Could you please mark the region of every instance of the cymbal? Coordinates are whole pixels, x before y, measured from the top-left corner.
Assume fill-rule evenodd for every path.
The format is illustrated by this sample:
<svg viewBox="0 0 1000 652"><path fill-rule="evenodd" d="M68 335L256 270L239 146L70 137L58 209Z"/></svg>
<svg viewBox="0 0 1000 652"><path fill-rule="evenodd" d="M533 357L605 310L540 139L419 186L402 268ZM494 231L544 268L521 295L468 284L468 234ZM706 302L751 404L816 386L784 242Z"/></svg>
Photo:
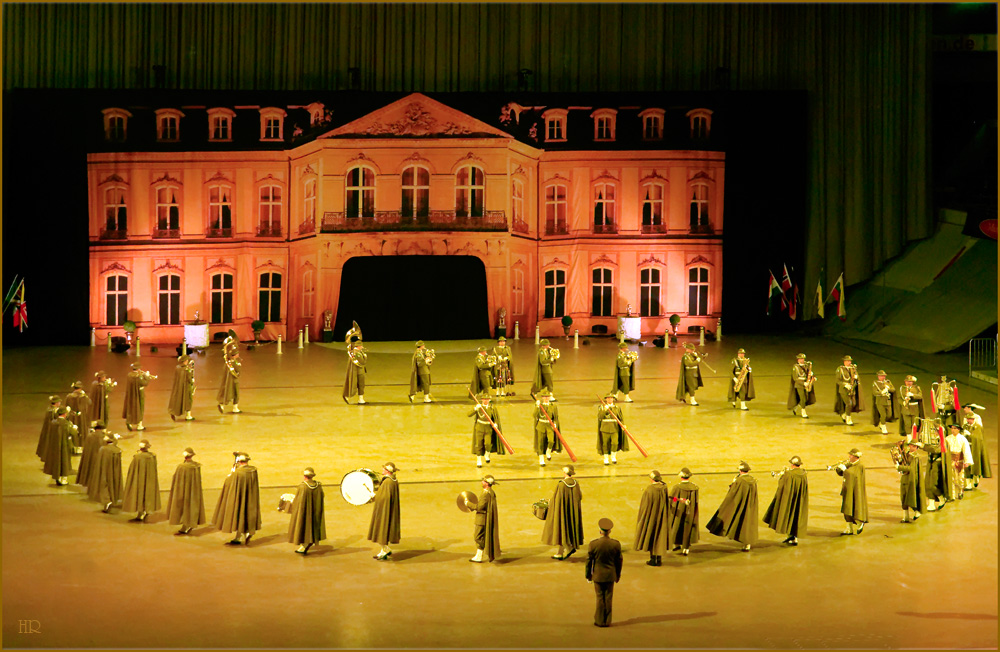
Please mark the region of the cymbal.
<svg viewBox="0 0 1000 652"><path fill-rule="evenodd" d="M459 509L464 512L469 512L474 511L465 504L466 500L474 506L478 504L478 497L473 492L467 491L462 491L457 497L456 502Z"/></svg>

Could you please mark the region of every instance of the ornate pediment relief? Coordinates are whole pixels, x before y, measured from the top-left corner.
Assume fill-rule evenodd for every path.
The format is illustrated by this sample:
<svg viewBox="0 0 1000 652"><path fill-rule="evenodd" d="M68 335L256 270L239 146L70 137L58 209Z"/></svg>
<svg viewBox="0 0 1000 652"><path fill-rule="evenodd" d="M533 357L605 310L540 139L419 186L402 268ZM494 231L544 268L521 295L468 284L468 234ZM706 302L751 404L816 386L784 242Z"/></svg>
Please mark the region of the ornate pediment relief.
<svg viewBox="0 0 1000 652"><path fill-rule="evenodd" d="M689 266L701 263L706 264L711 266L714 264L703 256L697 255L686 264Z"/></svg>
<svg viewBox="0 0 1000 652"><path fill-rule="evenodd" d="M654 255L650 255L649 257L639 262L639 267L650 264L664 265L663 261L658 258Z"/></svg>
<svg viewBox="0 0 1000 652"><path fill-rule="evenodd" d="M183 269L178 266L173 264L170 260L166 260L164 263L153 269L153 273L156 274L156 273L164 270L168 271L172 271L183 272Z"/></svg>
<svg viewBox="0 0 1000 652"><path fill-rule="evenodd" d="M123 178L116 173L113 173L99 183L102 185L112 183L116 183L120 184L129 185Z"/></svg>
<svg viewBox="0 0 1000 652"><path fill-rule="evenodd" d="M153 180L152 185L164 183L170 183L179 185L183 185L180 181L175 178L171 177L168 172L165 172L162 177Z"/></svg>
<svg viewBox="0 0 1000 652"><path fill-rule="evenodd" d="M231 262L221 258L219 258L216 262L206 268L206 270L219 269L228 269L233 270L235 269L231 263Z"/></svg>
<svg viewBox="0 0 1000 652"><path fill-rule="evenodd" d="M607 254L602 254L592 262L593 264L604 263L612 264L617 266L617 262L609 257Z"/></svg>
<svg viewBox="0 0 1000 652"><path fill-rule="evenodd" d="M481 136L511 138L512 136L481 121L419 93L414 93L393 103L327 133L321 138L347 137L351 136L412 137Z"/></svg>
<svg viewBox="0 0 1000 652"><path fill-rule="evenodd" d="M122 264L116 261L110 263L103 269L101 273L104 274L113 271L121 271L129 274L132 272Z"/></svg>

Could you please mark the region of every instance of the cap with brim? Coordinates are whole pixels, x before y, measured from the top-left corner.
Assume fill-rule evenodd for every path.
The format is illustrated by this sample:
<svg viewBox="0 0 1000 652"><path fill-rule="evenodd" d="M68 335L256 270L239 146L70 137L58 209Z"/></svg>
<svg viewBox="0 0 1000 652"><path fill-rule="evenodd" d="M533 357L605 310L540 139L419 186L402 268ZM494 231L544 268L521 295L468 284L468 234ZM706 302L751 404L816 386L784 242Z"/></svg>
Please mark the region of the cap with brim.
<svg viewBox="0 0 1000 652"><path fill-rule="evenodd" d="M149 441L144 439L145 440L140 440L139 444L139 448L141 449L145 449L150 447L151 445Z"/></svg>
<svg viewBox="0 0 1000 652"><path fill-rule="evenodd" d="M136 370L140 370L141 368L141 364L139 363L132 363L131 365L131 369Z"/></svg>
<svg viewBox="0 0 1000 652"><path fill-rule="evenodd" d="M883 376L887 375L885 371L883 370L878 370L877 372L877 376Z"/></svg>
<svg viewBox="0 0 1000 652"><path fill-rule="evenodd" d="M789 463L795 466L800 466L802 465L802 461L800 457L798 456L794 456L789 459Z"/></svg>
<svg viewBox="0 0 1000 652"><path fill-rule="evenodd" d="M540 391L536 393L536 397L541 398L549 398L553 395L552 394L548 389L541 389Z"/></svg>
<svg viewBox="0 0 1000 652"><path fill-rule="evenodd" d="M853 361L852 357L850 355L846 355L842 357L843 361Z"/></svg>
<svg viewBox="0 0 1000 652"><path fill-rule="evenodd" d="M57 395L51 395L49 398L50 404L55 404L53 403L61 402L61 397Z"/></svg>
<svg viewBox="0 0 1000 652"><path fill-rule="evenodd" d="M483 353L487 352L487 350L488 350L486 346L482 346L478 347L478 352Z"/></svg>
<svg viewBox="0 0 1000 652"><path fill-rule="evenodd" d="M548 339L541 339L539 344L543 347L548 346L550 346L550 343Z"/></svg>
<svg viewBox="0 0 1000 652"><path fill-rule="evenodd" d="M905 378L905 382L906 381L916 382L917 378L915 376L911 375L907 375Z"/></svg>
<svg viewBox="0 0 1000 652"><path fill-rule="evenodd" d="M487 475L483 477L483 481L492 486L496 484L497 484L497 480L491 475Z"/></svg>
<svg viewBox="0 0 1000 652"><path fill-rule="evenodd" d="M236 462L245 461L249 461L250 457L248 453L244 453L240 452L236 457Z"/></svg>
<svg viewBox="0 0 1000 652"><path fill-rule="evenodd" d="M849 455L854 456L860 458L862 455L861 451L860 451L856 448L852 448L848 453Z"/></svg>
<svg viewBox="0 0 1000 652"><path fill-rule="evenodd" d="M618 346L618 348L622 349L626 349L628 348L628 344L624 342L620 342Z"/></svg>
<svg viewBox="0 0 1000 652"><path fill-rule="evenodd" d="M598 523L599 528L604 531L610 531L613 527L613 523L610 519L605 517L600 519Z"/></svg>
<svg viewBox="0 0 1000 652"><path fill-rule="evenodd" d="M806 354L802 353L799 353L795 355L796 359L804 359L807 357Z"/></svg>
<svg viewBox="0 0 1000 652"><path fill-rule="evenodd" d="M419 348L424 346L424 342L422 340L416 342L416 347Z"/></svg>
<svg viewBox="0 0 1000 652"><path fill-rule="evenodd" d="M562 470L566 475L573 476L575 475L575 468L571 465L567 465L563 467L562 466Z"/></svg>
<svg viewBox="0 0 1000 652"><path fill-rule="evenodd" d="M739 348L737 352L737 354L745 354L745 350L743 348Z"/></svg>
<svg viewBox="0 0 1000 652"><path fill-rule="evenodd" d="M71 388L75 390L76 389L82 389L84 384L80 381L76 381L71 384Z"/></svg>
<svg viewBox="0 0 1000 652"><path fill-rule="evenodd" d="M313 478L316 474L313 468L311 467L306 467L303 471L303 473L304 477Z"/></svg>
<svg viewBox="0 0 1000 652"><path fill-rule="evenodd" d="M661 481L662 477L659 471L654 469L650 471L649 476L652 480L657 481Z"/></svg>
<svg viewBox="0 0 1000 652"><path fill-rule="evenodd" d="M744 461L741 461L738 466L739 471L742 472L749 472L750 470L750 465Z"/></svg>
<svg viewBox="0 0 1000 652"><path fill-rule="evenodd" d="M686 467L684 467L679 471L679 476L682 478L689 478L692 476L692 472Z"/></svg>
<svg viewBox="0 0 1000 652"><path fill-rule="evenodd" d="M398 469L395 464L391 462L388 462L383 465L383 469L390 472L391 473L395 473Z"/></svg>
<svg viewBox="0 0 1000 652"><path fill-rule="evenodd" d="M950 424L949 427L950 428L958 429L961 430L961 426L958 424Z"/></svg>
<svg viewBox="0 0 1000 652"><path fill-rule="evenodd" d="M190 356L186 354L185 354L178 357L178 361L182 363L187 362L191 360Z"/></svg>
<svg viewBox="0 0 1000 652"><path fill-rule="evenodd" d="M185 457L191 457L195 455L196 454L194 450L189 447L184 449L183 453Z"/></svg>
<svg viewBox="0 0 1000 652"><path fill-rule="evenodd" d="M231 329L228 332L229 337L233 338L233 340L238 340L238 336L235 330Z"/></svg>
<svg viewBox="0 0 1000 652"><path fill-rule="evenodd" d="M102 371L98 371L94 373L95 378L103 376L106 376L106 372Z"/></svg>
<svg viewBox="0 0 1000 652"><path fill-rule="evenodd" d="M692 343L684 343L682 348L693 350L697 347Z"/></svg>
<svg viewBox="0 0 1000 652"><path fill-rule="evenodd" d="M108 443L112 442L118 437L112 433L107 433L103 438L103 442Z"/></svg>
<svg viewBox="0 0 1000 652"><path fill-rule="evenodd" d="M56 410L56 415L61 417L66 415L70 413L71 410L67 407L63 406L65 407L61 407Z"/></svg>
<svg viewBox="0 0 1000 652"><path fill-rule="evenodd" d="M616 394L614 393L609 393L604 396L605 399L616 399Z"/></svg>
<svg viewBox="0 0 1000 652"><path fill-rule="evenodd" d="M484 399L489 399L490 395L488 391L483 390L483 391L478 392L477 397L480 401Z"/></svg>
<svg viewBox="0 0 1000 652"><path fill-rule="evenodd" d="M498 342L506 342L506 338L502 336L498 338Z"/></svg>

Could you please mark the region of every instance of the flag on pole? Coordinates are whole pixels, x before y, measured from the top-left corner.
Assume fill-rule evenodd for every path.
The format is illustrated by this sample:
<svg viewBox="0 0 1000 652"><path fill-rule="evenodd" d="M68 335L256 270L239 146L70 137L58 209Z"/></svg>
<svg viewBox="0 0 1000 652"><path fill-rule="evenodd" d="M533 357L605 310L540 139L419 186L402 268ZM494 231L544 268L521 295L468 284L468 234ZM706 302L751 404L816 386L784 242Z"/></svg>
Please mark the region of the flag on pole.
<svg viewBox="0 0 1000 652"><path fill-rule="evenodd" d="M816 291L817 311L818 315L821 319L825 317L824 312L824 298L822 284L822 270L818 281Z"/></svg>
<svg viewBox="0 0 1000 652"><path fill-rule="evenodd" d="M788 271L787 264L784 264L783 277L781 283L782 292L785 293L792 289L792 282Z"/></svg>
<svg viewBox="0 0 1000 652"><path fill-rule="evenodd" d="M23 279L20 284L20 298L14 301L15 308L14 312L13 323L14 327L19 327L19 332L23 332L23 329L27 327L27 319L24 282Z"/></svg>
<svg viewBox="0 0 1000 652"><path fill-rule="evenodd" d="M843 272L838 278L834 285L830 295L837 304L837 315L842 320L846 320L846 315L845 296L843 286Z"/></svg>
<svg viewBox="0 0 1000 652"><path fill-rule="evenodd" d="M790 319L795 320L797 319L797 305L799 301L799 296L798 289L797 285L793 285L792 291L792 295L789 304L789 315Z"/></svg>
<svg viewBox="0 0 1000 652"><path fill-rule="evenodd" d="M15 277L3 301L3 313L5 314L7 309L13 302L14 298L19 290L21 283L24 283L22 278L19 282L17 274Z"/></svg>
<svg viewBox="0 0 1000 652"><path fill-rule="evenodd" d="M767 314L770 315L772 311L772 305L775 298L780 297L781 299L782 309L784 309L785 300L780 287L773 273L769 269L769 292L767 308Z"/></svg>

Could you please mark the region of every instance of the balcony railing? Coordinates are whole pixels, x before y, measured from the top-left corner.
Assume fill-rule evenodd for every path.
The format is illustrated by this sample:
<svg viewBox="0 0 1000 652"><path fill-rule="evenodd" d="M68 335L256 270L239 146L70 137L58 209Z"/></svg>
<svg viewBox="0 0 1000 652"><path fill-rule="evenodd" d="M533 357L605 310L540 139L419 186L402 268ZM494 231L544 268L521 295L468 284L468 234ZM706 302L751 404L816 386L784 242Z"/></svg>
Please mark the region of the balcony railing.
<svg viewBox="0 0 1000 652"><path fill-rule="evenodd" d="M256 233L257 237L280 237L282 234L280 224L263 224L259 225Z"/></svg>
<svg viewBox="0 0 1000 652"><path fill-rule="evenodd" d="M666 233L666 225L661 223L659 224L643 224L641 228L643 234L662 234Z"/></svg>
<svg viewBox="0 0 1000 652"><path fill-rule="evenodd" d="M100 235L100 240L123 240L127 239L127 230L103 230Z"/></svg>
<svg viewBox="0 0 1000 652"><path fill-rule="evenodd" d="M529 227L527 222L519 218L515 218L512 223L512 228L513 232L521 233L525 233L525 234L529 232Z"/></svg>
<svg viewBox="0 0 1000 652"><path fill-rule="evenodd" d="M564 235L568 234L568 225L564 222L547 221L546 224L545 231L546 235Z"/></svg>
<svg viewBox="0 0 1000 652"><path fill-rule="evenodd" d="M180 233L179 229L154 229L151 236L155 239L174 239L180 237Z"/></svg>
<svg viewBox="0 0 1000 652"><path fill-rule="evenodd" d="M308 234L315 233L315 218L309 218L299 224L298 231L298 235L304 235Z"/></svg>
<svg viewBox="0 0 1000 652"><path fill-rule="evenodd" d="M690 225L690 234L705 234L709 235L714 234L714 230L710 224L705 224L701 225Z"/></svg>
<svg viewBox="0 0 1000 652"><path fill-rule="evenodd" d="M364 231L433 231L448 230L471 231L507 231L507 222L504 211L485 211L482 217L471 217L457 216L455 211L439 211L431 211L427 217L416 217L404 216L398 211L376 211L373 216L348 217L342 212L325 212L321 224L321 233Z"/></svg>
<svg viewBox="0 0 1000 652"><path fill-rule="evenodd" d="M593 234L617 234L617 229L616 225L612 223L613 224L595 224L593 228Z"/></svg>
<svg viewBox="0 0 1000 652"><path fill-rule="evenodd" d="M231 238L233 234L233 230L230 226L230 228L209 228L206 233L207 237L212 238Z"/></svg>

